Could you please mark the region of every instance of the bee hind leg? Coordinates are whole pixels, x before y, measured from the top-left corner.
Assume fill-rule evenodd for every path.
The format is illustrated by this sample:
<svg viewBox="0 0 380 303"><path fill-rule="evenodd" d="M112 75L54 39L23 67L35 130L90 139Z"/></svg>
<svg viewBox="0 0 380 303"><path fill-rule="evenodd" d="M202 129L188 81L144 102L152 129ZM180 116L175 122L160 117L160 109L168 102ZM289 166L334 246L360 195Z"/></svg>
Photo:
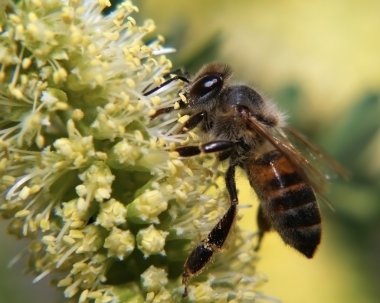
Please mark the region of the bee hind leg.
<svg viewBox="0 0 380 303"><path fill-rule="evenodd" d="M253 249L256 251L258 251L260 249L262 242L264 236L266 232L270 231L271 227L271 225L269 221L266 217L263 212L262 206L260 204L257 215L258 235L258 240L255 248Z"/></svg>
<svg viewBox="0 0 380 303"><path fill-rule="evenodd" d="M214 253L220 250L223 246L231 229L236 216L238 200L235 179L235 166L231 165L227 170L225 180L227 189L229 193L231 204L228 210L213 228L205 239L193 249L186 261L184 267L184 271L182 277L182 281L185 286L185 290L183 296L187 297L187 289L190 279L195 275L200 273L211 259Z"/></svg>

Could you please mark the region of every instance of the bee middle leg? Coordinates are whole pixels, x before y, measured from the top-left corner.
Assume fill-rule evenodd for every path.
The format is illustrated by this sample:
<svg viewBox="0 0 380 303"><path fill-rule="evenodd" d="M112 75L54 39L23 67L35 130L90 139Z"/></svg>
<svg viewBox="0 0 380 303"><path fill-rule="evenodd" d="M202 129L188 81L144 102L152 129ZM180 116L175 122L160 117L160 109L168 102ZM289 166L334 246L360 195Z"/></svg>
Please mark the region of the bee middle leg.
<svg viewBox="0 0 380 303"><path fill-rule="evenodd" d="M192 145L179 147L175 149L179 154L181 156L185 157L189 157L201 154L202 153L211 153L225 151L234 148L236 145L236 143L231 141L223 140L214 140L216 141L211 141L204 144L198 145Z"/></svg>
<svg viewBox="0 0 380 303"><path fill-rule="evenodd" d="M182 277L182 281L185 286L185 290L183 296L187 296L187 286L192 276L200 273L211 259L214 253L220 250L223 246L228 236L236 216L238 200L235 178L235 169L236 165L230 165L226 173L225 179L226 185L230 198L231 205L227 211L219 221L213 228L205 239L193 249L186 261L184 267L184 271Z"/></svg>

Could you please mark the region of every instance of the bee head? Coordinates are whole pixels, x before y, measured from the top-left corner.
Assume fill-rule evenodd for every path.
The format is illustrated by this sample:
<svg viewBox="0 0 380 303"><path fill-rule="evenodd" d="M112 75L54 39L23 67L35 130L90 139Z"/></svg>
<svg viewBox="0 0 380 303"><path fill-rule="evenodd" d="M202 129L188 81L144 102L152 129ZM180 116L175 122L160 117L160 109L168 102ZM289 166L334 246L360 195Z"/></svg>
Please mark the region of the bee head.
<svg viewBox="0 0 380 303"><path fill-rule="evenodd" d="M215 100L221 92L224 86L226 81L231 74L230 68L224 64L216 63L212 63L203 67L200 71L194 78L187 89L187 93L186 94L189 100L190 107L194 107L211 108L215 105Z"/></svg>

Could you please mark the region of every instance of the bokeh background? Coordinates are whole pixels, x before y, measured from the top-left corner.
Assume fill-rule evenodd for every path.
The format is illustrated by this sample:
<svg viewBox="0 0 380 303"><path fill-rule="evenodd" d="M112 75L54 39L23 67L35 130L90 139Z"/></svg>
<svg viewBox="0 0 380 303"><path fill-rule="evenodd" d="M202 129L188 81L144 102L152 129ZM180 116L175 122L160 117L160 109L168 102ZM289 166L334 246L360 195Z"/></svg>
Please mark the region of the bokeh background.
<svg viewBox="0 0 380 303"><path fill-rule="evenodd" d="M269 281L263 286L262 291L289 303L314 302L325 302L329 303L380 302L380 102L380 2L371 0L357 1L332 0L302 1L151 1L140 1L142 12L156 20L158 30L168 37L167 43L177 48L179 52L173 57L176 67L183 66L191 71L196 71L203 63L216 60L226 62L234 68L236 78L254 86L265 95L273 99L289 114L291 123L327 150L352 172L351 182L334 181L331 187L329 198L333 202L334 211L321 202L324 226L322 243L314 259L307 260L290 248L285 246L275 233L264 239L258 271L267 275ZM241 211L242 219L239 224L250 230L255 229L254 219L257 205L253 205L252 209ZM244 178L240 182L240 203L249 203L254 200L254 195Z"/></svg>
<svg viewBox="0 0 380 303"><path fill-rule="evenodd" d="M287 303L316 302L338 303L379 302L380 292L380 73L380 2L375 0L348 1L336 0L299 1L295 0L277 1L240 0L231 1L142 0L135 2L140 8L139 21L148 17L154 19L157 25L157 32L166 36L166 44L177 48L177 53L171 56L175 67L184 67L187 71L194 72L203 64L212 61L224 61L234 68L234 77L252 85L267 97L274 99L289 116L290 123L306 134L341 162L351 171L352 177L348 183L338 179L332 182L329 198L332 202L334 211L321 202L324 226L322 244L313 260L307 260L292 249L285 246L277 235L272 232L264 241L257 270L267 276L268 282L261 288L262 292L278 298ZM4 221L1 226L0 239L2 246L0 253L0 302L37 302L60 302L63 298L45 282L41 282L36 286L32 285L32 276L24 275L21 264L12 269L7 268L8 261L22 249L23 244L5 235ZM239 180L240 198L242 204L252 204L251 208L241 210L242 220L238 223L250 230L255 230L255 218L256 206L254 194L244 177Z"/></svg>

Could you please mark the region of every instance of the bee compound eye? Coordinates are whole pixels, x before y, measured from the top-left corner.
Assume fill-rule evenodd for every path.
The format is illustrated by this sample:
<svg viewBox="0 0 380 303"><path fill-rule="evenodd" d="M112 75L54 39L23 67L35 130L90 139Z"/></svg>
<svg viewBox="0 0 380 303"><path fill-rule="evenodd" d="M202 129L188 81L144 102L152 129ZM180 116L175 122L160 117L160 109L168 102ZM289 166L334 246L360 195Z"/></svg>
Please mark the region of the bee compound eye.
<svg viewBox="0 0 380 303"><path fill-rule="evenodd" d="M222 87L223 83L223 81L221 77L217 75L206 75L201 78L195 82L190 91L191 96L195 99L199 99L205 97L212 97L219 93Z"/></svg>

